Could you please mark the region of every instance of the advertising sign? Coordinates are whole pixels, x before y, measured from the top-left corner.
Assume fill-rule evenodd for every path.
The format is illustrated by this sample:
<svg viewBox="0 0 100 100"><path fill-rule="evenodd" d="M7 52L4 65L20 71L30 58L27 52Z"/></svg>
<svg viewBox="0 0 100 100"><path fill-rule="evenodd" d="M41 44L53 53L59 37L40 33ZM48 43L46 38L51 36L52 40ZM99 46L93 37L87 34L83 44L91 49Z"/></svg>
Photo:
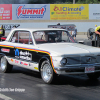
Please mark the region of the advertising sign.
<svg viewBox="0 0 100 100"><path fill-rule="evenodd" d="M12 4L0 4L0 20L12 20Z"/></svg>
<svg viewBox="0 0 100 100"><path fill-rule="evenodd" d="M50 20L82 20L80 19L84 20L89 19L89 9L88 4L50 4Z"/></svg>
<svg viewBox="0 0 100 100"><path fill-rule="evenodd" d="M10 30L14 27L16 27L16 28L20 26L20 24L0 24L0 26L3 25L3 29L4 27L5 31Z"/></svg>
<svg viewBox="0 0 100 100"><path fill-rule="evenodd" d="M75 29L75 25L73 24L68 24L64 25L48 25L48 28L53 28L66 29L68 31L74 31Z"/></svg>
<svg viewBox="0 0 100 100"><path fill-rule="evenodd" d="M89 19L100 19L100 4L89 4Z"/></svg>
<svg viewBox="0 0 100 100"><path fill-rule="evenodd" d="M43 19L48 20L50 20L50 5L48 4L13 4L12 7L13 8L12 11L13 12L12 19L15 20L32 20L30 19L35 20L45 20Z"/></svg>

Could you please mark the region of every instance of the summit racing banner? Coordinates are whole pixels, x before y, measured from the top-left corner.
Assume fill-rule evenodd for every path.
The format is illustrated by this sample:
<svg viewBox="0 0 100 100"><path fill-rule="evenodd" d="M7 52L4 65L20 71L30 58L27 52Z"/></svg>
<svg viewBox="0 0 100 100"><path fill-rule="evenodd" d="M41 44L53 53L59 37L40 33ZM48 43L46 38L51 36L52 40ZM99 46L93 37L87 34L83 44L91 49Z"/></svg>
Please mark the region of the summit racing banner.
<svg viewBox="0 0 100 100"><path fill-rule="evenodd" d="M50 5L48 4L13 4L12 7L12 13L13 11L12 19L15 20L32 20L30 19L35 20L41 20L45 19L46 20L50 20Z"/></svg>
<svg viewBox="0 0 100 100"><path fill-rule="evenodd" d="M82 20L80 19L84 20L89 19L89 5L87 4L50 4L50 20Z"/></svg>
<svg viewBox="0 0 100 100"><path fill-rule="evenodd" d="M12 20L12 4L9 4L9 7L8 4L0 4L0 20Z"/></svg>

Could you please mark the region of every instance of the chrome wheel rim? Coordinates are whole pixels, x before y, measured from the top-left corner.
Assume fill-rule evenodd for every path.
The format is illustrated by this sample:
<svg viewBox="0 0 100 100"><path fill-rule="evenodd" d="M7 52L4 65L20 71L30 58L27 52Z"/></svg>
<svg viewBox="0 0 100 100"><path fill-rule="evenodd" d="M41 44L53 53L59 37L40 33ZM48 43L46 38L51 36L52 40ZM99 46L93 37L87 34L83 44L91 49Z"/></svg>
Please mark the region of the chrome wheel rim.
<svg viewBox="0 0 100 100"><path fill-rule="evenodd" d="M46 81L47 82L51 79L52 75L52 69L50 65L48 64L44 64L43 68L42 69L42 76L45 82Z"/></svg>
<svg viewBox="0 0 100 100"><path fill-rule="evenodd" d="M3 56L1 59L1 70L5 70L6 66L6 60Z"/></svg>

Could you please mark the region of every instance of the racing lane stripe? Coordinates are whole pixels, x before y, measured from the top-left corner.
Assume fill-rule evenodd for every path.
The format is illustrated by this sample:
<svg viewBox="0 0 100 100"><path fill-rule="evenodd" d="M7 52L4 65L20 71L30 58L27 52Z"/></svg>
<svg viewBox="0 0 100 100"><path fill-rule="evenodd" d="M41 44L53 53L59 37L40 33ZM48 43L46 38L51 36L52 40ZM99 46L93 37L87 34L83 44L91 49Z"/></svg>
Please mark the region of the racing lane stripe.
<svg viewBox="0 0 100 100"><path fill-rule="evenodd" d="M15 100L11 98L0 93L0 98L4 100Z"/></svg>

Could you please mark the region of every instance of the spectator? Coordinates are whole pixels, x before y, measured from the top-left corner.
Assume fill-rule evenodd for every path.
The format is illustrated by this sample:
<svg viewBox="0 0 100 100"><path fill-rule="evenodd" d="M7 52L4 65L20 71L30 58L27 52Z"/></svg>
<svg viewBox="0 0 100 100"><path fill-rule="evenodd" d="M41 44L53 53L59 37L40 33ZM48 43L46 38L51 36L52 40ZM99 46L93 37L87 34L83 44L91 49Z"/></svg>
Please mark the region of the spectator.
<svg viewBox="0 0 100 100"><path fill-rule="evenodd" d="M97 27L97 25L95 25L95 30Z"/></svg>
<svg viewBox="0 0 100 100"><path fill-rule="evenodd" d="M56 24L59 25L60 25L60 23Z"/></svg>
<svg viewBox="0 0 100 100"><path fill-rule="evenodd" d="M4 36L5 36L5 28L4 30L3 25L1 25L0 30L0 39L1 41L1 37Z"/></svg>
<svg viewBox="0 0 100 100"><path fill-rule="evenodd" d="M96 33L95 38L97 42L98 35ZM95 27L95 31L97 27L97 26L96 24Z"/></svg>
<svg viewBox="0 0 100 100"><path fill-rule="evenodd" d="M14 34L13 39L12 37L12 42L19 42L18 39L21 39L17 30Z"/></svg>
<svg viewBox="0 0 100 100"><path fill-rule="evenodd" d="M77 35L77 29L75 28L74 31L71 31L71 34L74 39L76 39L76 35ZM75 26L76 27L76 26Z"/></svg>
<svg viewBox="0 0 100 100"><path fill-rule="evenodd" d="M98 26L97 28L96 26L95 32L97 35L97 46L100 47L100 26Z"/></svg>
<svg viewBox="0 0 100 100"><path fill-rule="evenodd" d="M48 34L44 33L43 34L41 37L42 40L48 41Z"/></svg>
<svg viewBox="0 0 100 100"><path fill-rule="evenodd" d="M60 41L62 38L62 31L58 31L58 37ZM60 23L56 24L59 25L60 25ZM60 27L58 26L58 28L62 28Z"/></svg>
<svg viewBox="0 0 100 100"><path fill-rule="evenodd" d="M56 34L51 34L53 35L49 35L49 41L51 42L55 42Z"/></svg>
<svg viewBox="0 0 100 100"><path fill-rule="evenodd" d="M17 28L15 25L12 27L12 29Z"/></svg>

